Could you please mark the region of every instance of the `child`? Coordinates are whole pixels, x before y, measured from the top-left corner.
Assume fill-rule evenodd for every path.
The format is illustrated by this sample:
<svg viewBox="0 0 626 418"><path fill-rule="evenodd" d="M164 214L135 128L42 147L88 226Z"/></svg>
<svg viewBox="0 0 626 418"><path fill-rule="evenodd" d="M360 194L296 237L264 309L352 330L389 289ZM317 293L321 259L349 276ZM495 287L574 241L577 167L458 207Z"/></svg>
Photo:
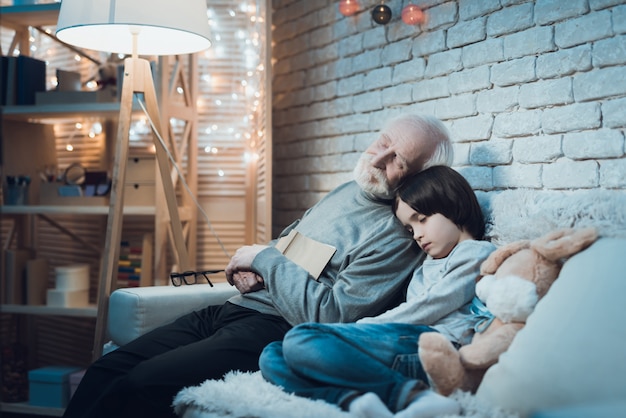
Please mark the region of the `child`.
<svg viewBox="0 0 626 418"><path fill-rule="evenodd" d="M434 166L410 177L399 187L392 210L427 256L422 266L415 271L407 289L406 301L379 316L364 318L352 324L329 324L307 323L296 326L288 332L282 342L273 342L264 349L260 359L260 368L264 378L292 393L337 404L358 416L382 418L395 416L401 418L432 417L437 415L459 413L459 404L428 389L427 378L419 361L417 343L421 332L438 331L459 346L471 340L473 328L479 319L469 311L481 262L496 248L490 243L482 240L484 233L484 220L474 192L462 176L447 166Z"/></svg>

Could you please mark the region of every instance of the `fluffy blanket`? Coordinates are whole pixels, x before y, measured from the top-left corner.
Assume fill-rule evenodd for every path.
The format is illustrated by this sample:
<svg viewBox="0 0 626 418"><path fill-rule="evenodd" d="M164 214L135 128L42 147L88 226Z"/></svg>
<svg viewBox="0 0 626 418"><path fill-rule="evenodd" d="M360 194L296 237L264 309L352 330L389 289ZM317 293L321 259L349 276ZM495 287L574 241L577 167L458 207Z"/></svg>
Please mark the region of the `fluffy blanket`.
<svg viewBox="0 0 626 418"><path fill-rule="evenodd" d="M186 388L179 392L174 401L175 412L182 418L218 418L222 417L239 418L347 418L352 416L335 406L322 401L299 397L285 392L281 388L271 384L264 380L259 372L252 373L230 372L221 380L209 380L198 386ZM470 394L459 391L450 396L458 400L462 406L462 412L460 417L489 418L518 418L517 414L482 405Z"/></svg>
<svg viewBox="0 0 626 418"><path fill-rule="evenodd" d="M626 190L605 190L599 189L568 191L544 191L525 189L503 191L498 193L476 193L486 218L486 236L497 246L524 239L534 239L551 230L563 228L584 227L595 226L602 237L626 237Z"/></svg>

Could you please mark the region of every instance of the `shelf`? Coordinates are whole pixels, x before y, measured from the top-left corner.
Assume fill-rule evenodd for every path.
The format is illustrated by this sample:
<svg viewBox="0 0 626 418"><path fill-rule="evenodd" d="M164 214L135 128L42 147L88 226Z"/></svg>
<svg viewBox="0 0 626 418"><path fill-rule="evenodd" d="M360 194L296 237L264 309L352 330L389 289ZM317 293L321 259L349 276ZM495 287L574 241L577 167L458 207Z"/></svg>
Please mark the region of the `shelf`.
<svg viewBox="0 0 626 418"><path fill-rule="evenodd" d="M0 212L4 215L18 215L22 214L43 215L60 215L65 214L82 215L108 215L109 211L109 206L84 206L62 205L5 205L0 207ZM155 215L157 209L153 206L124 206L124 215Z"/></svg>
<svg viewBox="0 0 626 418"><path fill-rule="evenodd" d="M62 215L66 214L77 215L108 215L109 211L109 206L84 206L62 205L5 205L0 207L0 213L3 215ZM124 206L123 211L124 215L133 216L154 216L156 213L156 206ZM179 207L179 214L182 220L186 220L190 219L192 208L186 207Z"/></svg>
<svg viewBox="0 0 626 418"><path fill-rule="evenodd" d="M0 411L4 412L17 413L36 415L51 416L62 416L64 412L64 408L44 407L32 406L27 403L23 402L15 403L10 403L4 402L0 404Z"/></svg>
<svg viewBox="0 0 626 418"><path fill-rule="evenodd" d="M61 3L49 3L47 4L15 5L11 6L4 6L0 7L0 14L2 15L3 25L16 28L27 26L52 26L57 24L58 16Z"/></svg>
<svg viewBox="0 0 626 418"><path fill-rule="evenodd" d="M95 305L91 305L80 308L73 308L55 307L43 305L28 305L4 304L0 306L0 312L5 313L37 315L75 316L76 317L97 317L97 309Z"/></svg>
<svg viewBox="0 0 626 418"><path fill-rule="evenodd" d="M56 119L71 119L89 117L113 117L118 116L120 109L120 102L96 102L92 103L80 103L58 104L34 105L4 106L0 109L4 119L28 121L29 120ZM140 111L141 109L136 100L133 106L133 111Z"/></svg>

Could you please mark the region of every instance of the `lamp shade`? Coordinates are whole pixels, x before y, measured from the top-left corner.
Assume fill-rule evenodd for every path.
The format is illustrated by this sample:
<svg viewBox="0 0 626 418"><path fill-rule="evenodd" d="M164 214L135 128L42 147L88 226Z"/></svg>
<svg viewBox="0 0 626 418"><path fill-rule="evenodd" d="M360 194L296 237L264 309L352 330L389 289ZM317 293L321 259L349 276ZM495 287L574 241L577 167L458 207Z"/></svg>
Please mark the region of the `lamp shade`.
<svg viewBox="0 0 626 418"><path fill-rule="evenodd" d="M100 51L129 54L135 52L139 55L171 55L192 53L207 49L210 45L206 0L62 0L57 26L56 37L62 41L78 47ZM137 44L133 45L133 30L138 31Z"/></svg>

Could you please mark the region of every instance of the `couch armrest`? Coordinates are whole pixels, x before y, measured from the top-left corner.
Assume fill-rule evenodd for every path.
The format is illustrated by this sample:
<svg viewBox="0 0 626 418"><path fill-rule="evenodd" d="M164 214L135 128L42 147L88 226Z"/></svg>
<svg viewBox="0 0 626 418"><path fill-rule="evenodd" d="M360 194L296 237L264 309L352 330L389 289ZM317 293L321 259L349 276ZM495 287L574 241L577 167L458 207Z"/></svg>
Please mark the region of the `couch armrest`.
<svg viewBox="0 0 626 418"><path fill-rule="evenodd" d="M175 287L171 286L155 286L117 289L110 295L107 326L109 337L115 345L123 345L159 326L173 321L184 314L212 305L222 304L233 295L238 294L238 290L227 283L216 283L213 288L207 284Z"/></svg>

